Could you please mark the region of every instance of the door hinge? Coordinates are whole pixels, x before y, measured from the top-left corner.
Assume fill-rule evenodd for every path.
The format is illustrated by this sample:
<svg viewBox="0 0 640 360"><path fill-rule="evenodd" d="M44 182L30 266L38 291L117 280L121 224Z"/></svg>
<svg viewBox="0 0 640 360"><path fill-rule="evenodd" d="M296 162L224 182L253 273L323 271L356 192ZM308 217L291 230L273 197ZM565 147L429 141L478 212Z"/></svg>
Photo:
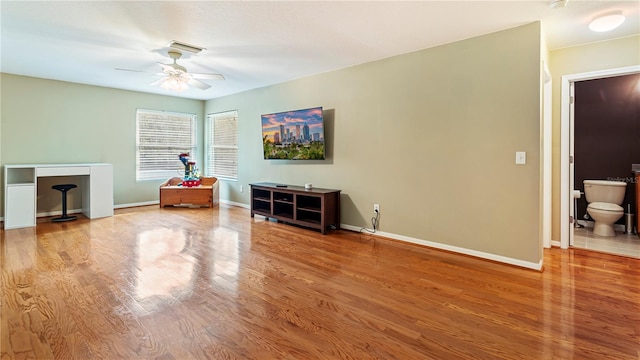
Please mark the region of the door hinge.
<svg viewBox="0 0 640 360"><path fill-rule="evenodd" d="M570 216L569 219L569 223L572 224L576 221L575 220L573 216Z"/></svg>
<svg viewBox="0 0 640 360"><path fill-rule="evenodd" d="M569 163L572 164L574 163L574 156L570 155L569 158Z"/></svg>
<svg viewBox="0 0 640 360"><path fill-rule="evenodd" d="M574 96L570 96L570 103L573 104L575 103L575 98Z"/></svg>

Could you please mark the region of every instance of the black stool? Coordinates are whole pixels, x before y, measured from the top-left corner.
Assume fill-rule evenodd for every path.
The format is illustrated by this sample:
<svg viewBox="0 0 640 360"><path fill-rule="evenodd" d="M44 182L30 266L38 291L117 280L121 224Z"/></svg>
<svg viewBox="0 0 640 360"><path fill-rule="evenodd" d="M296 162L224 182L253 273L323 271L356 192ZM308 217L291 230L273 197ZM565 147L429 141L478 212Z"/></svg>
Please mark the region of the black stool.
<svg viewBox="0 0 640 360"><path fill-rule="evenodd" d="M52 218L52 222L60 222L69 221L77 219L77 216L67 216L67 193L69 190L78 187L74 184L61 184L52 186L52 189L59 190L62 194L62 217Z"/></svg>

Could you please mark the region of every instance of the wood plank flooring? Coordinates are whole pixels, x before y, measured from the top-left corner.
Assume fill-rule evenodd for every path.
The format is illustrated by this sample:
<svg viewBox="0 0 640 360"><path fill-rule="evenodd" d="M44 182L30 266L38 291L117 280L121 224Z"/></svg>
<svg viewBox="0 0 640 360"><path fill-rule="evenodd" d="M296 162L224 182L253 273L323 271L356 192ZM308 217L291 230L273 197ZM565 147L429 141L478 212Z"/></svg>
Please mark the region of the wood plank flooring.
<svg viewBox="0 0 640 360"><path fill-rule="evenodd" d="M1 231L1 294L0 359L617 359L640 359L640 260L580 250L545 250L545 271L538 272L349 231L333 231L323 237L317 232L251 217L246 209L223 205L215 209L159 208L155 206L118 210L112 218L55 223L42 219L35 228Z"/></svg>

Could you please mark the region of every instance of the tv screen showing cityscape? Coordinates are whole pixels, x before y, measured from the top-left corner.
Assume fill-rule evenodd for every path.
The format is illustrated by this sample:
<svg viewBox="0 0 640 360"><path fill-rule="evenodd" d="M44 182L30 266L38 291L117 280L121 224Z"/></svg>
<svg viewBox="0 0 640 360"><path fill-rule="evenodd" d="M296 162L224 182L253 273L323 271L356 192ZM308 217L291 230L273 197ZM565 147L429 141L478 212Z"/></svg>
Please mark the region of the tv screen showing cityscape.
<svg viewBox="0 0 640 360"><path fill-rule="evenodd" d="M264 159L303 160L323 160L325 156L324 134L323 111L321 106L313 108L291 111L262 115L262 131Z"/></svg>

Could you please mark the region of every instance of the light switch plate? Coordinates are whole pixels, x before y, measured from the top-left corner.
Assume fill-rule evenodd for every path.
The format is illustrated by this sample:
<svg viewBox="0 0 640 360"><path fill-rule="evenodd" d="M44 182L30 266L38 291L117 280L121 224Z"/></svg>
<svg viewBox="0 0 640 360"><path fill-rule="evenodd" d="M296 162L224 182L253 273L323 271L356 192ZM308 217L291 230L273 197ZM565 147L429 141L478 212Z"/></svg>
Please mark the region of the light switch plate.
<svg viewBox="0 0 640 360"><path fill-rule="evenodd" d="M515 163L518 164L526 164L526 152L516 152Z"/></svg>

